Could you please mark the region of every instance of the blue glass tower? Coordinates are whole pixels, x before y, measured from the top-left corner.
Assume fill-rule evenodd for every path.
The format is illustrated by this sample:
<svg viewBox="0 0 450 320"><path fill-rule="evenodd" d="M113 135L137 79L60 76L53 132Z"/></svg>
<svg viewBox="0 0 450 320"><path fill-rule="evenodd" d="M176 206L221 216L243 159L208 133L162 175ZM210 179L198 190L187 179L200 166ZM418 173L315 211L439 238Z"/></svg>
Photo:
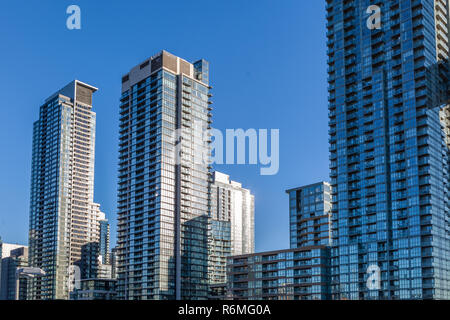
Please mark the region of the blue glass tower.
<svg viewBox="0 0 450 320"><path fill-rule="evenodd" d="M208 63L204 59L192 63L163 51L131 69L122 79L122 92L120 108L119 172L118 199L118 244L117 248L118 270L118 299L141 300L206 299L208 292L208 226L210 171L208 164L198 159L200 151L210 152L210 142L204 140L202 135L210 126L211 109Z"/></svg>
<svg viewBox="0 0 450 320"><path fill-rule="evenodd" d="M100 238L99 242L100 248L100 254L102 259L102 263L104 264L108 264L110 263L109 259L110 235L110 228L108 220L104 219L104 220L99 221L100 233Z"/></svg>
<svg viewBox="0 0 450 320"><path fill-rule="evenodd" d="M331 234L330 230L331 222L331 188L328 182L322 182L287 190L286 192L289 196L290 235L290 249L312 246L326 246L331 245Z"/></svg>
<svg viewBox="0 0 450 320"><path fill-rule="evenodd" d="M334 299L450 299L450 248L448 190L448 108L434 104L431 94L435 80L433 70L437 63L448 58L448 0L391 0L377 1L357 0L327 0L327 13L330 161L333 211L332 292ZM376 15L379 11L381 18L377 27Z"/></svg>

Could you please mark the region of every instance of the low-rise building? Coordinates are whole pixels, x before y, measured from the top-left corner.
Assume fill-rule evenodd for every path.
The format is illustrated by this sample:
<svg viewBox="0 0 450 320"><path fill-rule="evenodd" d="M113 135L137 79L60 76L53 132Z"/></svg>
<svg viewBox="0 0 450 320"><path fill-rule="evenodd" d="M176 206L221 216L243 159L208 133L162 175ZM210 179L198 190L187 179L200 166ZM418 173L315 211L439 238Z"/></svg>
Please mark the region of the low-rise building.
<svg viewBox="0 0 450 320"><path fill-rule="evenodd" d="M80 281L79 288L75 289L70 295L71 300L115 300L117 295L116 292L116 279L85 279Z"/></svg>
<svg viewBox="0 0 450 320"><path fill-rule="evenodd" d="M326 246L312 246L293 249L266 252L236 256L229 257L227 263L227 298L233 300L323 300L330 299L330 249Z"/></svg>
<svg viewBox="0 0 450 320"><path fill-rule="evenodd" d="M27 267L28 265L28 247L21 245L2 243L0 243L1 258L0 256L1 263L0 274L0 300L16 300L16 272L18 268ZM27 300L27 294L28 282L26 278L21 278L19 281L19 300Z"/></svg>

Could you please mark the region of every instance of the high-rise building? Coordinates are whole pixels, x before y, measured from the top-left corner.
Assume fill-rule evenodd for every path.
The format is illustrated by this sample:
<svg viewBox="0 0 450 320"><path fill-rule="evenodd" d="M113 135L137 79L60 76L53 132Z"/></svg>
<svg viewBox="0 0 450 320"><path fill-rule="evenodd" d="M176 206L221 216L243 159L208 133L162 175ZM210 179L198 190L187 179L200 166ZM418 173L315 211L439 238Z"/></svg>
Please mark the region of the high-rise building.
<svg viewBox="0 0 450 320"><path fill-rule="evenodd" d="M100 246L99 242L91 242L83 245L81 251L81 258L75 263L79 267L80 273L80 279L89 279L98 278L99 271L99 267L101 263Z"/></svg>
<svg viewBox="0 0 450 320"><path fill-rule="evenodd" d="M112 265L109 263L104 263L104 259L101 253L101 242L92 242L86 244L82 246L82 251L81 258L76 264L80 270L80 278L84 280L85 279L112 279ZM109 254L108 259L109 261Z"/></svg>
<svg viewBox="0 0 450 320"><path fill-rule="evenodd" d="M213 177L213 182L211 186L211 219L218 221L226 221L230 222L231 228L231 233L232 249L231 254L236 255L249 253L253 253L255 248L254 237L254 197L248 189L243 188L241 183L231 180L228 175L215 171Z"/></svg>
<svg viewBox="0 0 450 320"><path fill-rule="evenodd" d="M27 267L28 265L28 246L4 243L0 243L0 294L0 300L16 300L16 291L19 290L18 295L19 300L27 300L27 292L28 282L24 277L19 280L19 287L17 290L16 277L16 272L18 268Z"/></svg>
<svg viewBox="0 0 450 320"><path fill-rule="evenodd" d="M80 269L81 279L106 278L111 278L111 271L109 247L109 238L110 234L109 223L104 213L100 211L100 204L93 203L91 207L91 213L90 232L92 233L92 237L95 241L84 244L81 249L81 258L75 263Z"/></svg>
<svg viewBox="0 0 450 320"><path fill-rule="evenodd" d="M120 107L118 212L118 289L119 299L207 299L207 247L210 171L207 163L197 157L210 152L210 140L203 138L203 134L210 126L209 64L204 60L190 63L165 51L164 50L131 69L122 79L122 92Z"/></svg>
<svg viewBox="0 0 450 320"><path fill-rule="evenodd" d="M327 15L329 106L329 135L333 217L332 288L333 299L450 299L450 226L448 182L449 176L447 138L449 123L445 105L436 105L432 95L434 83L440 83L433 72L438 61L448 59L448 32L449 4L447 0L387 0L370 3L364 0L326 0Z"/></svg>
<svg viewBox="0 0 450 320"><path fill-rule="evenodd" d="M29 246L29 261L31 266L43 269L47 274L41 278L35 278L32 282L31 299L69 299L69 274L71 269L81 258L82 245L99 241L99 206L93 203L94 179L94 158L96 115L92 110L92 95L98 89L75 79L62 89L50 96L40 108L39 119L34 123L32 165L30 217Z"/></svg>
<svg viewBox="0 0 450 320"><path fill-rule="evenodd" d="M250 254L254 252L254 197L248 189L242 188L242 184L231 180L229 176L216 171L214 174L213 182L211 186L211 208L209 228L208 247L208 256L209 260L208 269L209 298L214 299L224 298L226 285L226 269L227 257L234 255Z"/></svg>
<svg viewBox="0 0 450 320"><path fill-rule="evenodd" d="M289 196L290 235L290 248L298 248L306 246L331 245L331 186L326 181L314 184L292 189L286 191Z"/></svg>
<svg viewBox="0 0 450 320"><path fill-rule="evenodd" d="M98 243L98 254L100 257L101 263L105 264L109 263L110 232L110 227L109 222L106 218L105 213L100 210L100 205L96 203L91 203L91 212L89 225L90 227L90 239L95 240L92 242Z"/></svg>
<svg viewBox="0 0 450 320"><path fill-rule="evenodd" d="M113 279L117 279L117 269L118 265L117 258L117 249L115 246L111 251L109 257L110 255L109 262L110 260L111 270L111 278Z"/></svg>
<svg viewBox="0 0 450 320"><path fill-rule="evenodd" d="M104 217L103 219L99 221L100 233L100 240L99 238L100 249L99 254L100 252L101 260L102 264L110 264L110 228L108 220Z"/></svg>

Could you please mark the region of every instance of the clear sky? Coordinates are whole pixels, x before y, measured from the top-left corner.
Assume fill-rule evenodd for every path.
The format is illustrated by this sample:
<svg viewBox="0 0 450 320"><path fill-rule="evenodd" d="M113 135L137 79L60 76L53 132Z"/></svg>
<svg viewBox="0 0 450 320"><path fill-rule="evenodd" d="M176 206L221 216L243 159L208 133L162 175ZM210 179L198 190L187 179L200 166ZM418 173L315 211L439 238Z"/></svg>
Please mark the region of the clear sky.
<svg viewBox="0 0 450 320"><path fill-rule="evenodd" d="M221 166L217 168L250 189L255 194L256 246L257 251L289 248L289 229L287 189L328 179L328 150L325 0L182 0L174 1L136 0L120 1L42 0L38 1L1 1L0 9L0 235L5 242L28 243L28 234L32 125L38 117L39 107L47 97L75 78L100 88L94 96L94 110L97 114L96 166L95 179L95 201L100 203L112 226L112 247L115 243L118 146L118 113L121 90L121 78L130 68L163 49L190 61L204 58L210 62L210 82L213 87L213 126L218 129L235 128L280 128L280 172L274 176L260 176L258 166ZM66 25L66 7L75 3L81 7L81 30L67 30Z"/></svg>

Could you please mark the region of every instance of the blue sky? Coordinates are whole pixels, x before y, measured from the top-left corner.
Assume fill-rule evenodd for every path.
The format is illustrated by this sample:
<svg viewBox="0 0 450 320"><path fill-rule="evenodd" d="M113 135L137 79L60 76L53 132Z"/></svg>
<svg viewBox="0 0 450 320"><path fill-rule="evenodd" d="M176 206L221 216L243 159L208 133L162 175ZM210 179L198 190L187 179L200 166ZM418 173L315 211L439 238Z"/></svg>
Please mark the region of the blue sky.
<svg viewBox="0 0 450 320"><path fill-rule="evenodd" d="M221 166L216 168L230 175L254 193L256 202L256 251L289 248L288 200L285 189L328 179L327 89L325 19L325 1L288 0L274 1L265 0L117 1L60 1L43 0L38 2L4 1L0 4L0 38L3 46L0 52L0 235L5 242L28 243L28 234L32 124L38 117L39 107L48 96L75 78L100 88L94 97L94 109L97 113L96 169L95 178L95 201L101 204L112 224L113 246L115 241L118 122L118 110L122 75L135 65L163 49L190 61L204 58L210 62L210 80L213 87L213 126L218 129L235 128L280 128L280 172L274 176L260 176L258 166ZM81 7L82 30L68 30L66 26L66 8L73 3Z"/></svg>

